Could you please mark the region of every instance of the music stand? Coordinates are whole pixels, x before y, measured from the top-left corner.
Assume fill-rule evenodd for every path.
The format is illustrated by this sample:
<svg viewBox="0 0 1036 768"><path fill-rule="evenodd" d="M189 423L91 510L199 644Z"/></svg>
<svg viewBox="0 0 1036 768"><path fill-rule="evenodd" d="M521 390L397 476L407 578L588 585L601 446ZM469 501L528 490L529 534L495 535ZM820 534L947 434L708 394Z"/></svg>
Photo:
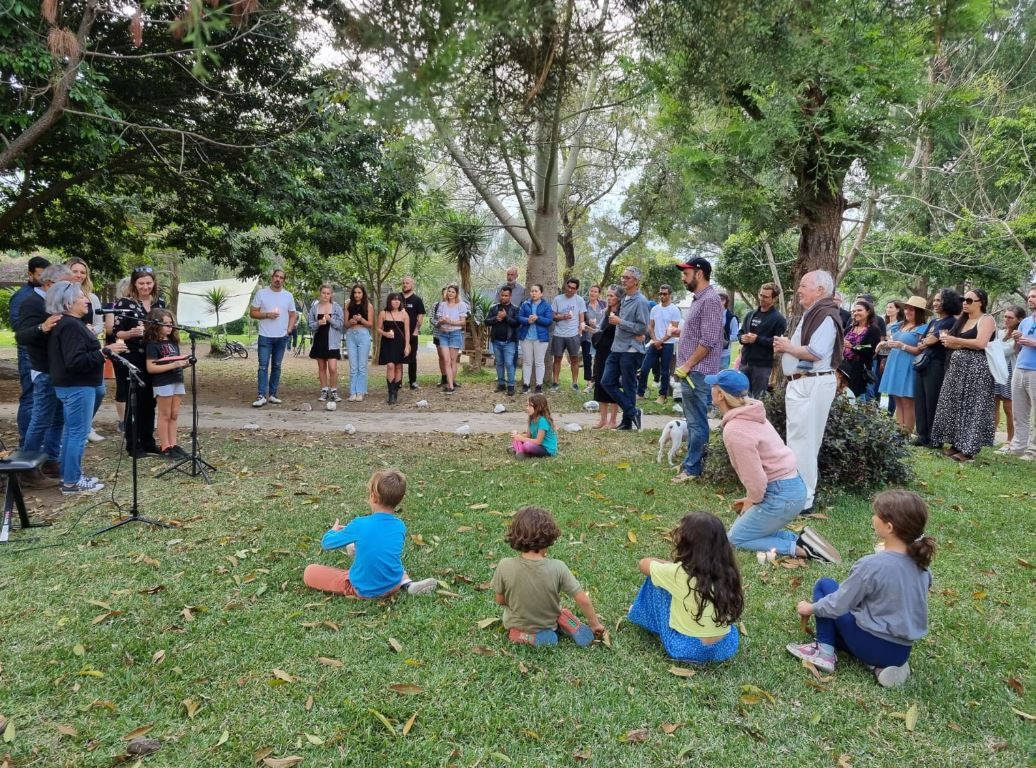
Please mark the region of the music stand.
<svg viewBox="0 0 1036 768"><path fill-rule="evenodd" d="M127 408L130 436L129 445L134 448L130 451L132 466L132 503L129 517L119 521L96 532L91 536L98 536L117 528L135 522L166 528L175 527L160 521L140 516L138 505L138 488L137 425L136 399L138 386L142 387L145 385L139 375L139 369L127 360L113 354L112 359L124 367L129 375L129 387Z"/></svg>
<svg viewBox="0 0 1036 768"><path fill-rule="evenodd" d="M211 334L186 327L173 325L172 327L187 333L191 343L191 384L192 418L191 440L192 448L191 454L158 473L155 477L161 477L173 471L178 471L195 478L200 475L205 479L206 483L212 483L208 473L217 471L215 467L203 459L198 453L198 418L196 364L196 342L198 337L212 338ZM190 465L189 470L183 465Z"/></svg>

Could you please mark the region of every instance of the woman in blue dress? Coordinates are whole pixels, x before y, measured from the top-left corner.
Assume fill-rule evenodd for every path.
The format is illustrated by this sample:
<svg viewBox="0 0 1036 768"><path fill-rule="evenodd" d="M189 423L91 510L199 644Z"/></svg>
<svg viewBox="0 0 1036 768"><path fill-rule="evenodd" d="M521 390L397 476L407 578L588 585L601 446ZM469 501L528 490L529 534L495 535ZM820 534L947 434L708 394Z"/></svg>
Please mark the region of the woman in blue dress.
<svg viewBox="0 0 1036 768"><path fill-rule="evenodd" d="M880 392L895 400L895 417L900 428L908 435L913 432L915 424L914 387L915 379L913 361L921 350L919 344L927 328L928 313L926 299L916 295L910 297L903 305L904 321L889 327L889 355L879 387Z"/></svg>

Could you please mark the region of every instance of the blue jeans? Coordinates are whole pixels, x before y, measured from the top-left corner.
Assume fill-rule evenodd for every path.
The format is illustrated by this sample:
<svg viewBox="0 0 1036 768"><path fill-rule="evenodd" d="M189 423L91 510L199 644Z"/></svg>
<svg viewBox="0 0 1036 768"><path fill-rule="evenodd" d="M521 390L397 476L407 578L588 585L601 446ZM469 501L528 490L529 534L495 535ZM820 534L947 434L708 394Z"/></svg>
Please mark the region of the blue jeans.
<svg viewBox="0 0 1036 768"><path fill-rule="evenodd" d="M711 399L710 389L705 382L705 374L693 370L685 381L681 381L682 407L688 430L688 449L681 471L690 476L699 476L703 473L708 451L709 430L708 421L708 410Z"/></svg>
<svg viewBox="0 0 1036 768"><path fill-rule="evenodd" d="M17 349L17 358L20 386L20 394L17 415L17 425L19 436L19 445L24 445L31 417L33 405L33 385L30 372L32 368L27 350L20 345Z"/></svg>
<svg viewBox="0 0 1036 768"><path fill-rule="evenodd" d="M731 527L728 536L732 545L741 549L764 552L774 549L780 554L795 557L797 535L783 527L795 518L805 505L806 487L800 475L796 474L794 478L772 481L767 484L763 500L744 511Z"/></svg>
<svg viewBox="0 0 1036 768"><path fill-rule="evenodd" d="M660 363L659 396L668 396L670 384L670 373L671 363L675 346L674 344L663 344L661 349L657 349L653 344L649 344L640 370L638 384L638 395L643 396L646 391L647 380L656 363Z"/></svg>
<svg viewBox="0 0 1036 768"><path fill-rule="evenodd" d="M638 376L644 355L640 352L614 352L609 354L604 364L601 384L622 410L622 423L628 425L636 413L636 395Z"/></svg>
<svg viewBox="0 0 1036 768"><path fill-rule="evenodd" d="M61 469L63 483L73 484L79 481L82 475L81 468L87 437L90 431L96 402L103 398L105 391L104 383L96 387L85 386L75 387L55 387L54 390L63 407L64 415L64 449L61 455Z"/></svg>
<svg viewBox="0 0 1036 768"><path fill-rule="evenodd" d="M900 666L906 662L910 654L911 646L898 644L872 635L858 627L852 614L846 613L834 619L815 616L816 628L816 641L846 651L866 664L878 667ZM831 577L823 577L816 582L813 589L813 603L838 590L839 583Z"/></svg>
<svg viewBox="0 0 1036 768"><path fill-rule="evenodd" d="M288 335L278 338L267 337L259 335L258 340L258 395L263 396L269 395L276 396L278 392L283 357L289 345L290 339Z"/></svg>
<svg viewBox="0 0 1036 768"><path fill-rule="evenodd" d="M32 384L33 404L30 422L23 445L24 449L30 451L43 451L50 460L58 460L61 453L61 441L64 418L61 404L56 395L49 373L39 373Z"/></svg>
<svg viewBox="0 0 1036 768"><path fill-rule="evenodd" d="M350 395L366 395L368 390L368 361L371 344L371 333L366 327L358 329L350 329L346 334L346 346L348 355L350 371Z"/></svg>
<svg viewBox="0 0 1036 768"><path fill-rule="evenodd" d="M497 385L505 385L512 388L515 386L515 350L517 346L516 341L492 341L496 367Z"/></svg>

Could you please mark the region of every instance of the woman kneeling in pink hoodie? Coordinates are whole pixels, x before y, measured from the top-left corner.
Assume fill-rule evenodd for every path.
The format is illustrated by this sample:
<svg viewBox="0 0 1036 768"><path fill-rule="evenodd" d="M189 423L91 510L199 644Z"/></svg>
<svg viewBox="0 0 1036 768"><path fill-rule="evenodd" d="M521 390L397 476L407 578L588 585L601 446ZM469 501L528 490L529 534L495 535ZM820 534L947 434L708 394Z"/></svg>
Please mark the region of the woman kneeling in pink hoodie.
<svg viewBox="0 0 1036 768"><path fill-rule="evenodd" d="M785 528L805 507L806 485L797 471L795 456L768 421L762 402L749 398L749 379L739 371L727 369L716 375L704 377L711 389L712 401L722 415L723 440L735 472L746 489L746 496L733 503L738 516L727 535L735 548L766 552L774 550L780 555L808 558L830 563L841 563L841 556L835 548L808 526L799 536Z"/></svg>

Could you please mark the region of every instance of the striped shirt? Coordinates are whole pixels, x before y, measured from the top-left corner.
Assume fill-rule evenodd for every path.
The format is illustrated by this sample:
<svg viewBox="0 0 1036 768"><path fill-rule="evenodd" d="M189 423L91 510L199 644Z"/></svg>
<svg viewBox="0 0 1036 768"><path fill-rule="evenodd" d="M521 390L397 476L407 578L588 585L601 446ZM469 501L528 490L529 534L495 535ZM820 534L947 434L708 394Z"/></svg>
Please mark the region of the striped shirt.
<svg viewBox="0 0 1036 768"><path fill-rule="evenodd" d="M702 289L694 294L694 299L682 328L677 349L677 365L682 366L692 355L699 346L708 347L709 353L690 370L707 375L712 375L720 372L723 353L723 339L724 309L719 295L709 283Z"/></svg>

